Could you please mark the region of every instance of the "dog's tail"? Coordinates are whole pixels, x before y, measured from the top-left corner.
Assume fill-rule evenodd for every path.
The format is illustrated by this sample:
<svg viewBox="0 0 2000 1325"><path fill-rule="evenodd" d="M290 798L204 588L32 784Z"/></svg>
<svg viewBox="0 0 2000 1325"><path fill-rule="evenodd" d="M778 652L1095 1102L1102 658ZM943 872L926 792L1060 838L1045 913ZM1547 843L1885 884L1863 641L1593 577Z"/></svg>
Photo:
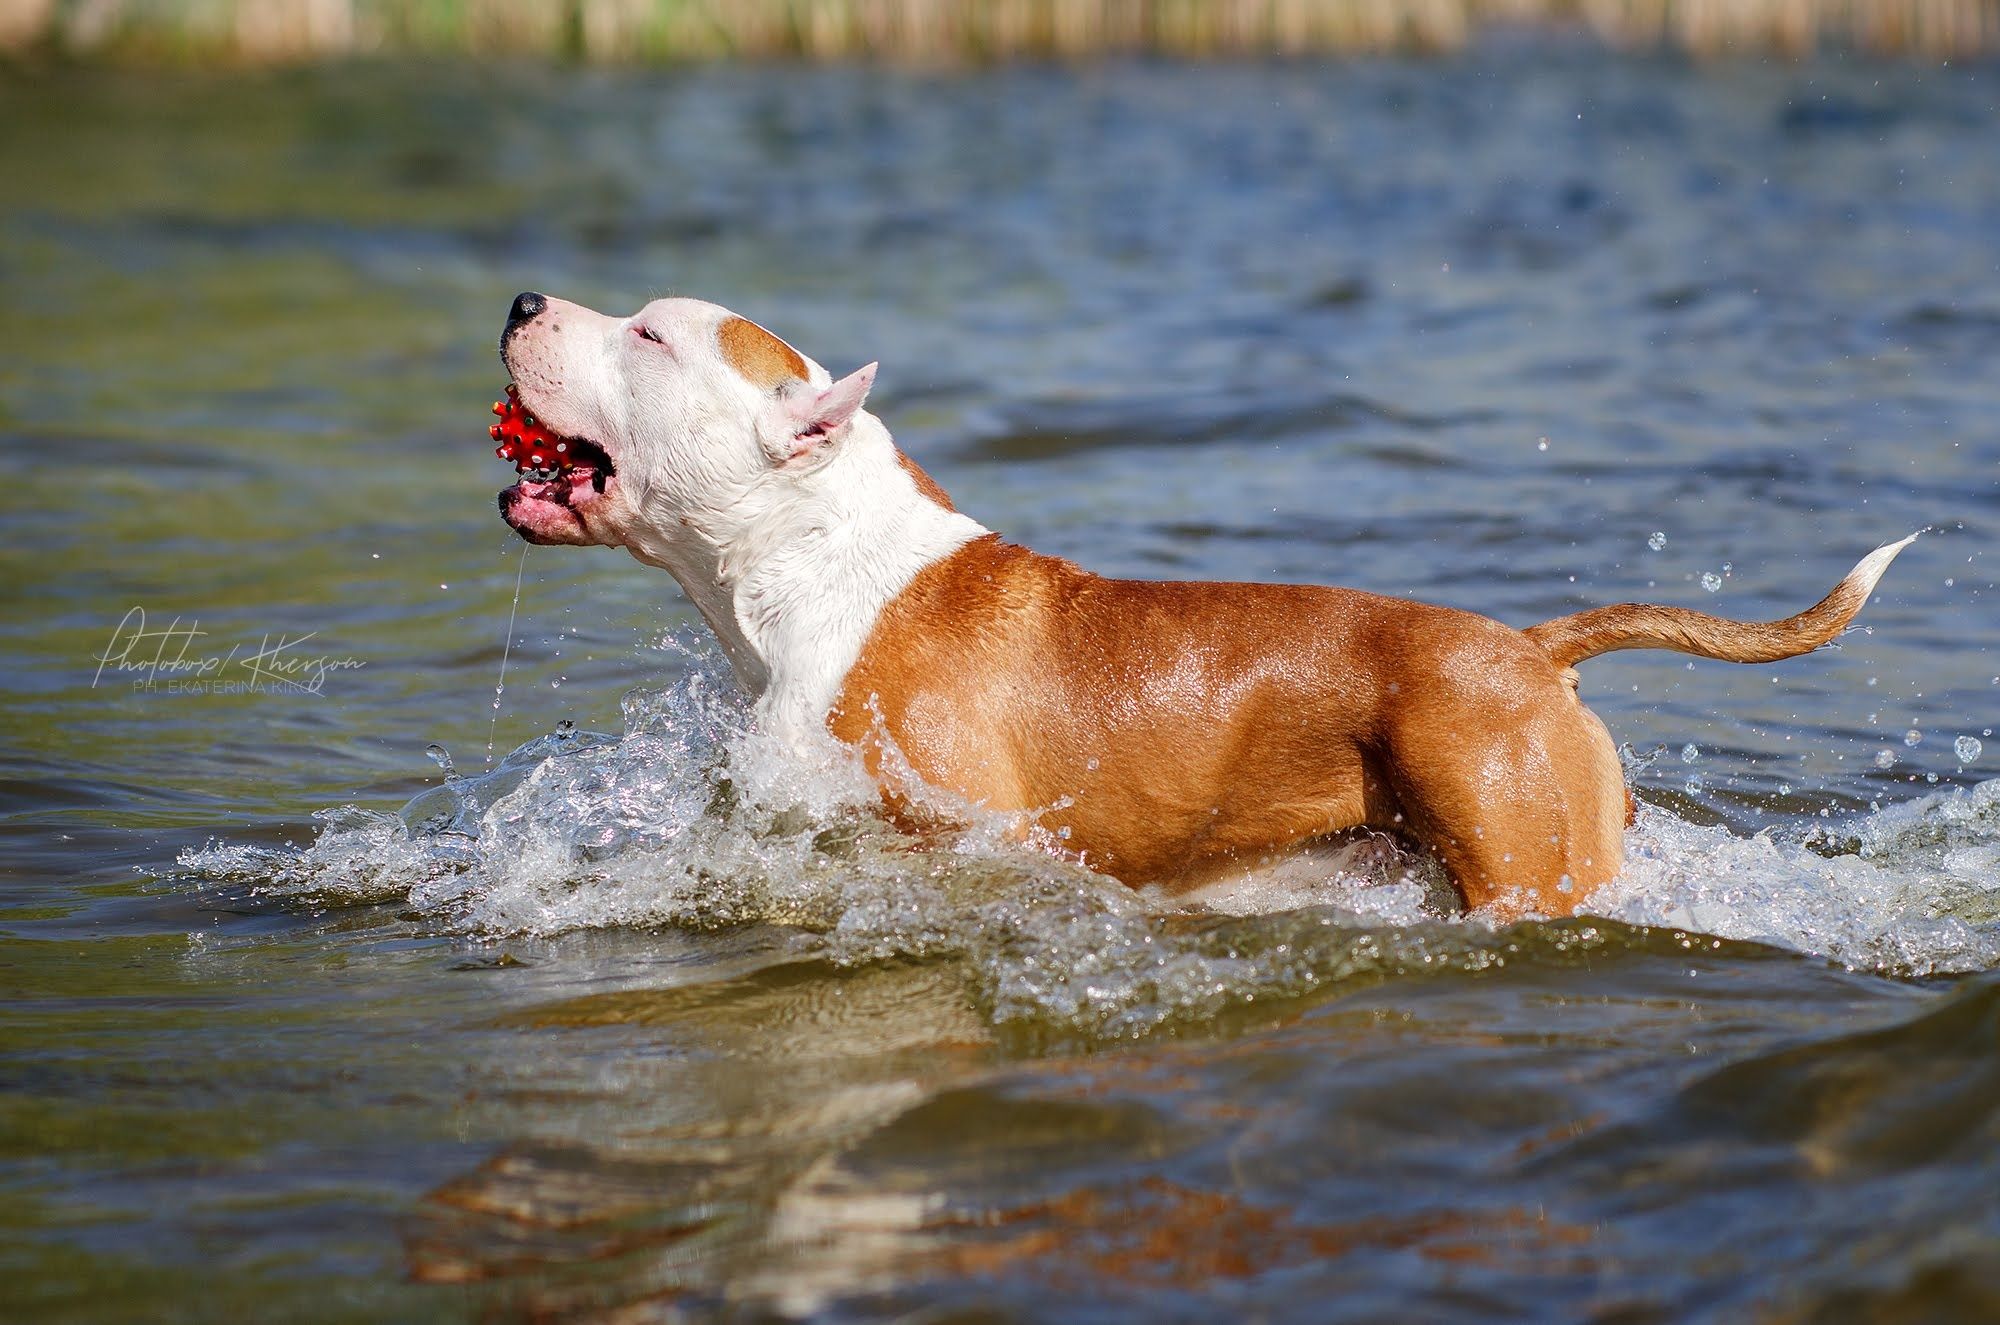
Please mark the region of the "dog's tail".
<svg viewBox="0 0 2000 1325"><path fill-rule="evenodd" d="M1734 663L1766 663L1810 652L1838 635L1862 609L1878 581L1901 550L1919 536L1915 534L1879 548L1862 559L1818 604L1792 617L1770 622L1741 622L1677 607L1629 603L1602 607L1551 620L1528 628L1525 633L1545 650L1559 669L1608 652L1635 649L1666 649Z"/></svg>

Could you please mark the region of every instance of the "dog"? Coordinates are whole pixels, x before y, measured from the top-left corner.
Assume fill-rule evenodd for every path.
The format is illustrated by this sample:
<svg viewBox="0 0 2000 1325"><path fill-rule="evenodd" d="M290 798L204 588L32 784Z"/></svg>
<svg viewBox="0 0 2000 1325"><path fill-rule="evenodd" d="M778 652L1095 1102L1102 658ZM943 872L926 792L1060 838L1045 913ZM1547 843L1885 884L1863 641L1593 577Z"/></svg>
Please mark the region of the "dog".
<svg viewBox="0 0 2000 1325"><path fill-rule="evenodd" d="M1568 915L1618 872L1633 806L1609 732L1578 696L1575 664L1618 649L1663 649L1745 664L1809 653L1844 630L1911 536L1871 552L1816 606L1782 621L1749 624L1670 606L1604 606L1518 630L1471 612L1336 587L1112 580L1008 542L962 512L863 406L878 370L873 362L838 380L781 338L720 306L683 297L658 300L623 319L533 292L513 301L500 341L514 414L532 429L531 456L504 440L524 477L498 495L503 519L530 543L613 546L672 574L713 631L764 727L780 733L827 732L859 749L893 810L910 796L909 776L995 810L1027 812L1088 868L1177 894L1357 828L1385 829L1438 857L1466 905L1500 917Z"/></svg>

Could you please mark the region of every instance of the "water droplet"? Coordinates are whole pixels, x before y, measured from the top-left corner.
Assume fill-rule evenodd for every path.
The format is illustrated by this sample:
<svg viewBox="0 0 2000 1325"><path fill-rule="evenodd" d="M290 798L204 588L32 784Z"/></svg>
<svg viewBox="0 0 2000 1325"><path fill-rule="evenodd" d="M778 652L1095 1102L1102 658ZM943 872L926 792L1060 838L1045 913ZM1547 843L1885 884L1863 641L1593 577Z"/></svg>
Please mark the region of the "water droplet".
<svg viewBox="0 0 2000 1325"><path fill-rule="evenodd" d="M1691 795L1697 795L1701 793L1704 785L1702 776L1697 773L1689 776L1686 780L1684 786L1685 791Z"/></svg>
<svg viewBox="0 0 2000 1325"><path fill-rule="evenodd" d="M1574 885L1572 877L1565 873L1559 877L1556 887L1559 893L1568 894L1573 891Z"/></svg>
<svg viewBox="0 0 2000 1325"><path fill-rule="evenodd" d="M1904 745L1913 748L1920 744L1923 738L1922 731L1915 729L1909 729L1904 736Z"/></svg>
<svg viewBox="0 0 2000 1325"><path fill-rule="evenodd" d="M576 733L576 726L572 720L564 719L557 724L555 735L560 739L566 739L573 738Z"/></svg>
<svg viewBox="0 0 2000 1325"><path fill-rule="evenodd" d="M1684 763L1695 763L1700 757L1700 749L1696 744L1690 743L1681 748L1680 757Z"/></svg>
<svg viewBox="0 0 2000 1325"><path fill-rule="evenodd" d="M1978 760L1983 750L1983 745L1979 739L1968 735L1961 735L1954 741L1954 753L1961 764L1971 764Z"/></svg>
<svg viewBox="0 0 2000 1325"><path fill-rule="evenodd" d="M1874 758L1874 765L1881 769L1888 769L1894 767L1897 762L1897 757L1893 750L1885 748L1879 751Z"/></svg>
<svg viewBox="0 0 2000 1325"><path fill-rule="evenodd" d="M1096 757L1092 757L1087 760L1086 767L1088 771L1097 771L1100 766L1100 760Z"/></svg>
<svg viewBox="0 0 2000 1325"><path fill-rule="evenodd" d="M1778 788L1780 795L1791 795L1793 789L1791 785L1786 783L1781 783Z"/></svg>
<svg viewBox="0 0 2000 1325"><path fill-rule="evenodd" d="M1654 551L1661 551L1667 543L1667 535L1662 531L1654 531L1647 540L1647 546Z"/></svg>
<svg viewBox="0 0 2000 1325"><path fill-rule="evenodd" d="M454 780L459 776L449 752L441 744L433 743L426 747L426 754L437 764L447 781ZM1974 742L1975 748L1978 742Z"/></svg>
<svg viewBox="0 0 2000 1325"><path fill-rule="evenodd" d="M1537 449L1544 452L1548 450L1549 442L1547 437L1538 438Z"/></svg>
<svg viewBox="0 0 2000 1325"><path fill-rule="evenodd" d="M529 545L524 542L517 566L516 580L494 692L493 713L486 752L486 765L490 768L494 760L498 718L501 710L505 679L525 571L525 563Z"/></svg>
<svg viewBox="0 0 2000 1325"><path fill-rule="evenodd" d="M1718 592L1722 585L1722 577L1714 572L1710 571L1702 574L1700 578L1700 582L1703 589L1711 593Z"/></svg>

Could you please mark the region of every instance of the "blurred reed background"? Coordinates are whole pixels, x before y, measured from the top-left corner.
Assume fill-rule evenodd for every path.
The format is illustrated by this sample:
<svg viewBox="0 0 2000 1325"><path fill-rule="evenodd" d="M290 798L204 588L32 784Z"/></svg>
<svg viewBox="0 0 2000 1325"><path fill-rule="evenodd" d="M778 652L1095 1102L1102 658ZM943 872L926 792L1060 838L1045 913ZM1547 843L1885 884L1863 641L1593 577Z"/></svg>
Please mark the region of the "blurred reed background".
<svg viewBox="0 0 2000 1325"><path fill-rule="evenodd" d="M1615 48L1677 48L1702 56L1739 52L1802 55L1826 46L1944 58L1991 51L2000 40L2000 0L0 0L0 51L150 61L274 63L358 54L518 54L612 61L862 57L931 64L1145 52L1185 56L1450 51L1485 29L1522 26L1587 31Z"/></svg>

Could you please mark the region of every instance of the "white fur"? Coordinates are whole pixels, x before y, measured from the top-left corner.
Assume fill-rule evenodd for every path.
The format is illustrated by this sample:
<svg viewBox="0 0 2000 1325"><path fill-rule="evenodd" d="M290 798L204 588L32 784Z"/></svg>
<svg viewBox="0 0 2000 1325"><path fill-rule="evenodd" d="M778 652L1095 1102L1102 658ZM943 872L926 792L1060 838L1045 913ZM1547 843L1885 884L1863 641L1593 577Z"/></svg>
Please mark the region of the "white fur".
<svg viewBox="0 0 2000 1325"><path fill-rule="evenodd" d="M758 702L773 731L825 730L826 717L881 612L922 569L988 532L983 526L924 497L898 461L888 431L874 416L864 413L855 417L851 435L828 462L798 482L794 491L767 506L720 565L721 579L730 588L735 626L770 678Z"/></svg>
<svg viewBox="0 0 2000 1325"><path fill-rule="evenodd" d="M1843 585L1851 585L1856 588L1865 596L1873 592L1874 587L1900 552L1924 532L1920 530L1896 542L1879 547L1865 557L1844 577Z"/></svg>
<svg viewBox="0 0 2000 1325"><path fill-rule="evenodd" d="M800 740L825 731L827 716L882 611L922 569L989 531L924 496L901 464L886 426L859 406L855 377L833 385L825 370L808 359L809 385L774 394L747 383L723 358L715 332L730 311L695 300L659 300L631 319L613 319L558 300L508 342L502 352L529 407L558 431L595 440L612 456L618 476L584 516L589 541L626 548L635 558L671 572L717 637L768 730ZM792 435L815 401L834 401L844 421L815 446L795 448ZM662 345L632 334L641 324L661 338Z"/></svg>

